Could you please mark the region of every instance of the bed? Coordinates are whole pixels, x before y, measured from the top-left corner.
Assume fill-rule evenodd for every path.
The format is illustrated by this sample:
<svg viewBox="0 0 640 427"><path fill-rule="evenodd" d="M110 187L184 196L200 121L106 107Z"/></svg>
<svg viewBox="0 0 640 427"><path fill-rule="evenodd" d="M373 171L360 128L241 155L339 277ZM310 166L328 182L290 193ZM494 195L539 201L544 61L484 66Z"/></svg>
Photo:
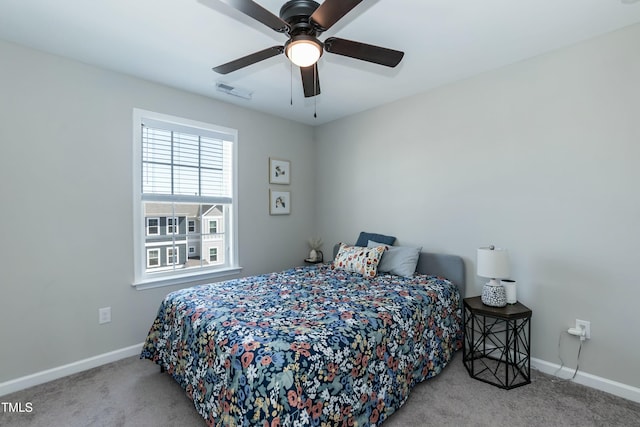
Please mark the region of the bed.
<svg viewBox="0 0 640 427"><path fill-rule="evenodd" d="M209 426L378 426L404 403L414 385L441 372L462 344L461 308L465 279L464 263L458 256L419 252L416 275L409 277L380 272L369 278L333 263L301 266L284 271L198 286L170 293L161 304L143 347L141 357L154 361L183 387Z"/></svg>

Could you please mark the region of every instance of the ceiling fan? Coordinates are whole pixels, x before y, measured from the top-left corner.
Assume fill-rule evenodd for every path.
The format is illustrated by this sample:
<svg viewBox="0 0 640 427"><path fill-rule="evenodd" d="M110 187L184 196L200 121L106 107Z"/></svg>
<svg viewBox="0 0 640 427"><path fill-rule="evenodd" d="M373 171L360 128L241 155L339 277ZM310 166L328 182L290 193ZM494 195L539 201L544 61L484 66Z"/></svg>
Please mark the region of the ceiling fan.
<svg viewBox="0 0 640 427"><path fill-rule="evenodd" d="M292 63L300 67L303 87L305 97L312 97L320 94L317 61L324 51L395 68L404 56L404 52L335 37L331 37L322 42L317 37L332 26L363 0L326 0L321 4L311 0L289 0L281 8L278 17L252 0L222 0L226 3L243 13L278 32L285 34L289 39L281 46L274 46L248 55L213 68L216 73L227 74L269 58L284 53Z"/></svg>

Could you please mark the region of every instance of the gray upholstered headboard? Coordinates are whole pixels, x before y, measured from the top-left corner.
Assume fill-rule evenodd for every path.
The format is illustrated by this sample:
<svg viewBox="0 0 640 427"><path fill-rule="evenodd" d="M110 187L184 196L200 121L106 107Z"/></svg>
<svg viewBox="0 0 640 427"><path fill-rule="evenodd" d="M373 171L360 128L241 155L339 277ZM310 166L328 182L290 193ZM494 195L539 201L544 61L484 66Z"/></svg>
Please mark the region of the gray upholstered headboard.
<svg viewBox="0 0 640 427"><path fill-rule="evenodd" d="M465 298L466 272L464 262L462 258L456 255L421 252L418 262L417 269L418 273L438 276L443 277L449 280L457 286L462 297ZM339 244L335 244L333 250L333 255L334 259L339 248Z"/></svg>

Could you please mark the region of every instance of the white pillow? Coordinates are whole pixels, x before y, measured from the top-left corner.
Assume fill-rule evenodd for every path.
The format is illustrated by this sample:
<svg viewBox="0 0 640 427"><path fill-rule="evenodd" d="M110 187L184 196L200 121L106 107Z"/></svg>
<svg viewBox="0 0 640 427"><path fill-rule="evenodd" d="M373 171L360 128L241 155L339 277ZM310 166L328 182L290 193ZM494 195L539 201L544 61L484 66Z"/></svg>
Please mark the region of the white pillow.
<svg viewBox="0 0 640 427"><path fill-rule="evenodd" d="M339 250L331 266L335 269L339 269L354 273L360 274L366 278L372 278L376 276L379 262L382 255L385 251L384 245L368 247L363 247L348 245L341 243Z"/></svg>
<svg viewBox="0 0 640 427"><path fill-rule="evenodd" d="M413 276L415 272L422 247L396 246L392 246L369 240L367 246L372 247L385 246L386 248L378 265L378 272L386 272L400 276L409 277Z"/></svg>

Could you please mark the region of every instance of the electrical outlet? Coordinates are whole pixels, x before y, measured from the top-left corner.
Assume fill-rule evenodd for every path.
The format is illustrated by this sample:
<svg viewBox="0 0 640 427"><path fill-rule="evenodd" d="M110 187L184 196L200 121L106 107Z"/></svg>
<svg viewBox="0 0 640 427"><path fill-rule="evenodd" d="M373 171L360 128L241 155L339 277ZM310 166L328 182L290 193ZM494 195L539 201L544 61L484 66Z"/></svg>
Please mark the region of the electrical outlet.
<svg viewBox="0 0 640 427"><path fill-rule="evenodd" d="M583 329L585 332L585 336L583 336L587 339L591 339L590 326L590 321L586 321L578 319L576 319L576 329Z"/></svg>
<svg viewBox="0 0 640 427"><path fill-rule="evenodd" d="M111 307L106 307L102 308L99 308L99 324L102 324L111 322Z"/></svg>

